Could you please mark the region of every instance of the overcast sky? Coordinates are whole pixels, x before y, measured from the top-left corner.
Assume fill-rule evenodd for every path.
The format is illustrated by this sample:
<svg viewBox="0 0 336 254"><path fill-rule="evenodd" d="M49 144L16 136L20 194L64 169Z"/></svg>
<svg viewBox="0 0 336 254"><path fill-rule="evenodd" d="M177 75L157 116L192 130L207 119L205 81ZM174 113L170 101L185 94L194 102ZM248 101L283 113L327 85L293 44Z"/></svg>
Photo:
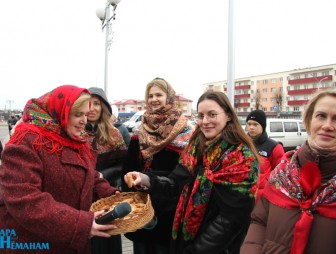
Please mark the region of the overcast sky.
<svg viewBox="0 0 336 254"><path fill-rule="evenodd" d="M155 77L165 78L179 94L196 101L201 94L202 84L227 79L228 31L228 0L123 0L118 4L116 19L113 25L114 36L109 55L109 90L108 97L111 101L117 99L143 99L146 84ZM60 0L56 1L36 0L2 0L0 6L0 108L22 109L28 99L39 96L62 84L72 84L83 87L97 86L104 88L104 54L105 34L101 28L101 23L95 13L97 8L105 6L105 0ZM336 0L235 0L235 77L239 78L289 70L336 63L336 51L335 20Z"/></svg>

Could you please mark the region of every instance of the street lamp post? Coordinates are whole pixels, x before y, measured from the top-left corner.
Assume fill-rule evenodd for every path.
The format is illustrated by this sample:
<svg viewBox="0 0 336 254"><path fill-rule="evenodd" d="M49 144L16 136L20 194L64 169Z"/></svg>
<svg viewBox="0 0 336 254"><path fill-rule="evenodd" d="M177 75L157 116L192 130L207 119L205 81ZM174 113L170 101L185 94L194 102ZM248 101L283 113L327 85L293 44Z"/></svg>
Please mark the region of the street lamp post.
<svg viewBox="0 0 336 254"><path fill-rule="evenodd" d="M103 31L105 27L105 34L106 32L105 41L105 58L104 79L104 90L107 96L108 96L108 53L113 40L112 21L115 20L117 6L121 0L107 0L105 9L99 8L101 9L97 9L96 14L97 16L102 22L101 26Z"/></svg>
<svg viewBox="0 0 336 254"><path fill-rule="evenodd" d="M317 89L319 92L320 88L322 88L321 85L322 85L322 81L328 79L328 77L326 77L322 78L320 81L319 79L318 85L318 89Z"/></svg>

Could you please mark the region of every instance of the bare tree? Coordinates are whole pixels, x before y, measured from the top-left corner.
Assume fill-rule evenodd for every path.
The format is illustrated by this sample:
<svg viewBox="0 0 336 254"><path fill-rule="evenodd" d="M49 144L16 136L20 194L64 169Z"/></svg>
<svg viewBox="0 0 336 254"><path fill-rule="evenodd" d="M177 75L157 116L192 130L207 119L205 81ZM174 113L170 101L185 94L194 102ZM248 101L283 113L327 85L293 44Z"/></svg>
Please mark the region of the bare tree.
<svg viewBox="0 0 336 254"><path fill-rule="evenodd" d="M283 92L279 87L276 91L275 95L275 99L278 110L278 112L282 111L283 101L284 97Z"/></svg>
<svg viewBox="0 0 336 254"><path fill-rule="evenodd" d="M274 99L275 97L275 102L277 106L277 116L280 117L280 114L282 110L283 98L284 98L283 91L282 92L280 87L276 90L275 94Z"/></svg>
<svg viewBox="0 0 336 254"><path fill-rule="evenodd" d="M261 100L261 93L259 91L258 89L254 96L255 104L255 109L261 109L262 107L261 102L260 104Z"/></svg>

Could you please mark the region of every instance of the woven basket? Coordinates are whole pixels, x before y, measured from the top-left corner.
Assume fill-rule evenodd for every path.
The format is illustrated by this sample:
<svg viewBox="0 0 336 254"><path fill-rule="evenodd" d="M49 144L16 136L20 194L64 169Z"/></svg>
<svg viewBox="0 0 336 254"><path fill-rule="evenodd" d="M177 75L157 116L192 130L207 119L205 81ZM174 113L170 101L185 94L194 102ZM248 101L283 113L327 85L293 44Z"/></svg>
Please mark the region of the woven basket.
<svg viewBox="0 0 336 254"><path fill-rule="evenodd" d="M119 228L107 231L108 234L113 235L117 235L135 231L142 228L152 220L154 216L154 210L151 204L150 196L146 193L138 192L122 192L117 195L113 195L109 197L101 199L97 201L91 205L90 211L94 212L107 209L112 211L114 207L122 202L127 202L131 204L132 210L129 214L122 218L113 220L112 224L116 225Z"/></svg>

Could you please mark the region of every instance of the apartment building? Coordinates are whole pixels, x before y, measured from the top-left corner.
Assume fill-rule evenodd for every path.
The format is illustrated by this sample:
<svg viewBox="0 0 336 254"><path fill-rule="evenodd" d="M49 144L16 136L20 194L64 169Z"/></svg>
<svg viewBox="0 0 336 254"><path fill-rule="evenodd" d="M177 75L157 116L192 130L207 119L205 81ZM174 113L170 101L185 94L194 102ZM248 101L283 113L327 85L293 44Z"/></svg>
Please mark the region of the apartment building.
<svg viewBox="0 0 336 254"><path fill-rule="evenodd" d="M243 120L253 109L262 109L268 117L275 118L301 118L307 103L314 92L320 89L336 88L336 64L326 65L293 70L235 79L234 98L234 106L239 117ZM227 81L220 81L203 84L203 90L227 91Z"/></svg>

